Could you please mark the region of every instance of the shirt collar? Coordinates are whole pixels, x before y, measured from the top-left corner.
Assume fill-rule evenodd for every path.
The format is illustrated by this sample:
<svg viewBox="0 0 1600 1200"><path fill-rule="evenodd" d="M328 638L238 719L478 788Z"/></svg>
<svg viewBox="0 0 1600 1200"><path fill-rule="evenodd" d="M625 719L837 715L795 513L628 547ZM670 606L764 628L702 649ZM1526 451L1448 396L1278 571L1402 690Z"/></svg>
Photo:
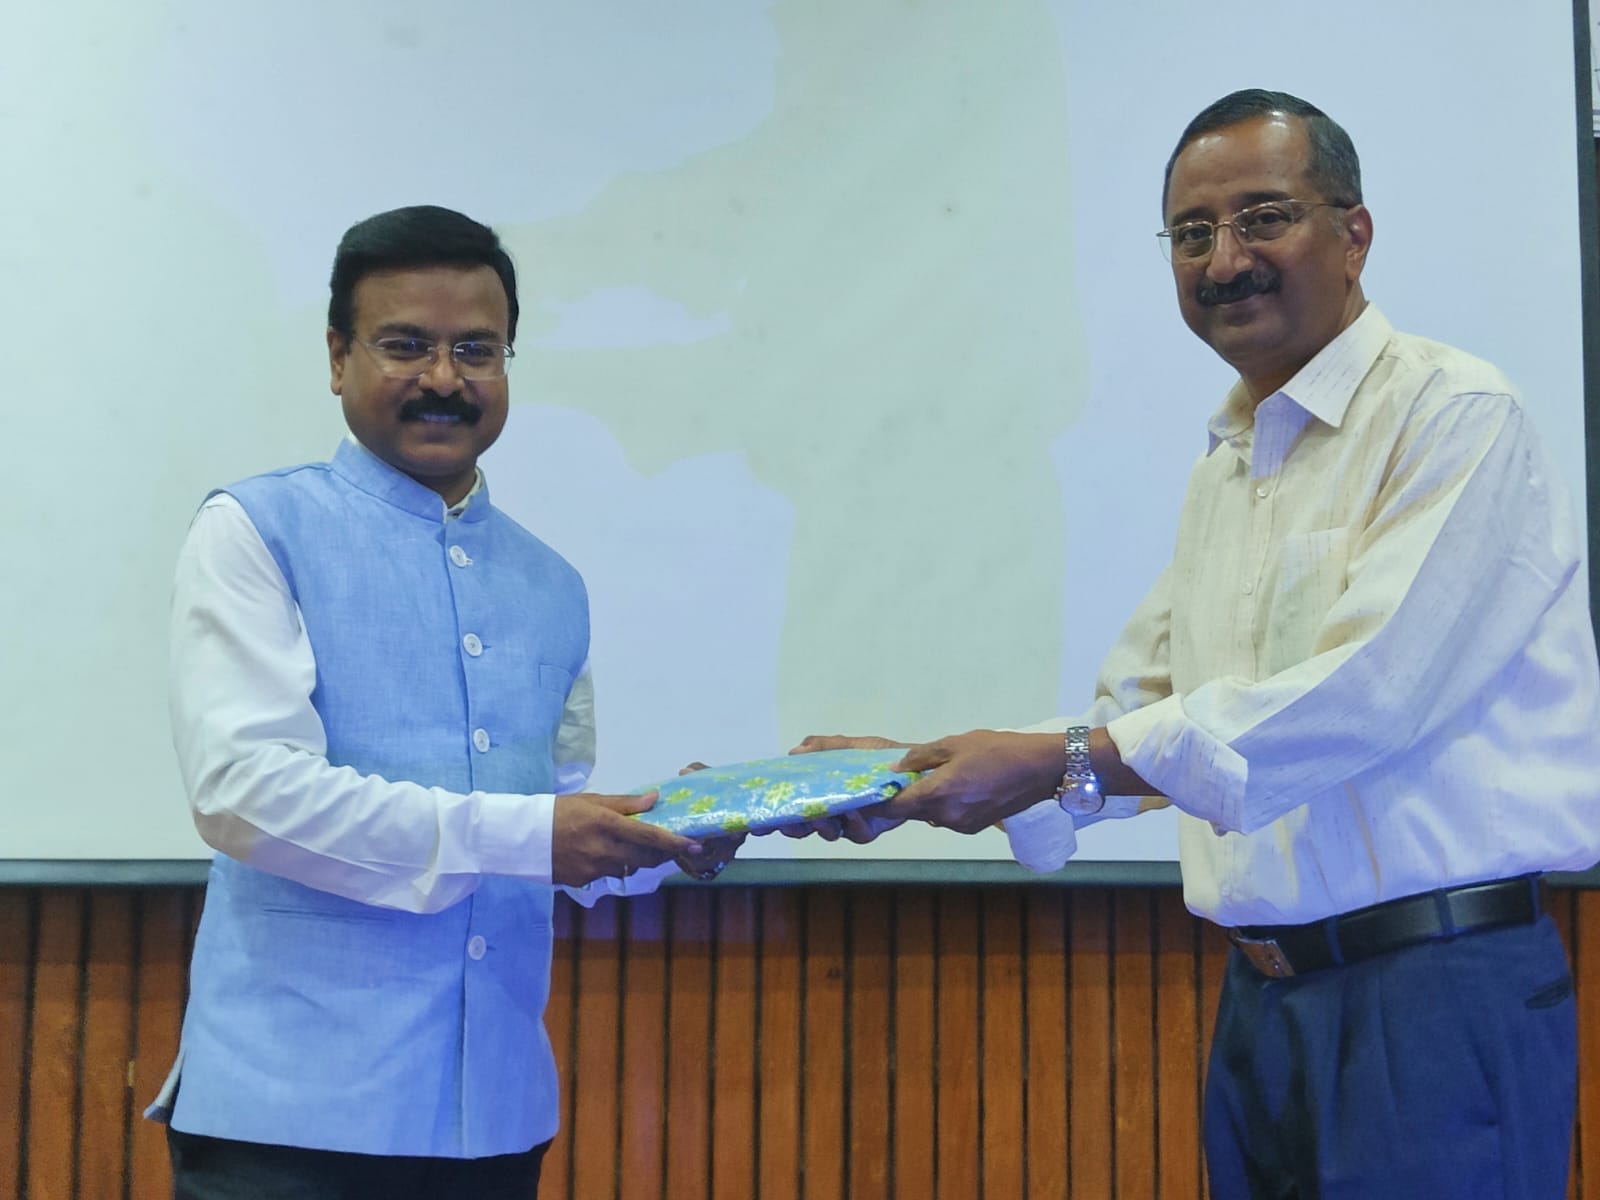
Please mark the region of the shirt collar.
<svg viewBox="0 0 1600 1200"><path fill-rule="evenodd" d="M489 498L486 480L481 470L476 468L474 482L468 493L453 506L446 506L439 494L384 462L349 434L339 445L330 463L334 472L359 489L418 517L441 522L454 517L474 522L488 514Z"/></svg>
<svg viewBox="0 0 1600 1200"><path fill-rule="evenodd" d="M1358 317L1310 360L1278 391L1261 402L1263 407L1279 395L1328 426L1340 426L1356 390L1393 335L1393 328L1374 303L1368 303ZM1258 406L1252 404L1242 379L1235 384L1207 425L1210 436L1209 452L1214 451L1221 442L1234 440L1253 427Z"/></svg>

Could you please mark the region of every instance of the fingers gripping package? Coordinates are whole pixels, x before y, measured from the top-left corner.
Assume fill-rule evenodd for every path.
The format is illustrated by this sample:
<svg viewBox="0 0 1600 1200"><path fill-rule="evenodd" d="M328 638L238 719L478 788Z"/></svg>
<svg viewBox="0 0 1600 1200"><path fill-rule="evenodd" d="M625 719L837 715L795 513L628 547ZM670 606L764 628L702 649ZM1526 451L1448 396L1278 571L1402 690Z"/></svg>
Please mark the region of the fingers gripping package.
<svg viewBox="0 0 1600 1200"><path fill-rule="evenodd" d="M890 769L906 751L896 748L829 750L709 768L642 788L637 792L660 791L655 805L635 818L689 837L763 832L832 816L888 800L916 778L917 773Z"/></svg>

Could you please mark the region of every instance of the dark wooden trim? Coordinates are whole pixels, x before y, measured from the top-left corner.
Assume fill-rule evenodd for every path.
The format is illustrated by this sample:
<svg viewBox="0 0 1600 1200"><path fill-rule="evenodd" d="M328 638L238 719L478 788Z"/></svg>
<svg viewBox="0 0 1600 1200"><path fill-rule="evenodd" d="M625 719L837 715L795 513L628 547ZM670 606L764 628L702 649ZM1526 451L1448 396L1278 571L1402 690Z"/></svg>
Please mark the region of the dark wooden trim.
<svg viewBox="0 0 1600 1200"><path fill-rule="evenodd" d="M714 883L708 885L677 876L666 881L667 888L710 889L809 886L880 886L913 887L989 886L1125 888L1176 887L1182 882L1176 861L1073 862L1054 874L1035 874L1008 860L802 860L748 859L734 862ZM96 860L0 860L0 895L8 888L129 888L190 887L204 885L209 864L205 861L177 860L134 862L104 862ZM1545 879L1552 888L1600 889L1600 865L1586 871L1550 873Z"/></svg>

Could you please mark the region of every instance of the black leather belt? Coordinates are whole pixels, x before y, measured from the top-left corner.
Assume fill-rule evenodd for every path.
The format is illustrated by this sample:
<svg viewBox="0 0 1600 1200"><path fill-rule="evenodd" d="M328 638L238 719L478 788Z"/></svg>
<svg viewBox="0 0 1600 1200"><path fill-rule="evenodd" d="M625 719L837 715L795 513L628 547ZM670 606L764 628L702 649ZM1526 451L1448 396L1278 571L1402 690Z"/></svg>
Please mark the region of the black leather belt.
<svg viewBox="0 0 1600 1200"><path fill-rule="evenodd" d="M1267 977L1280 978L1359 961L1410 945L1515 924L1530 924L1541 916L1538 874L1518 878L1445 888L1401 898L1302 925L1237 927L1228 931L1231 940L1258 971Z"/></svg>

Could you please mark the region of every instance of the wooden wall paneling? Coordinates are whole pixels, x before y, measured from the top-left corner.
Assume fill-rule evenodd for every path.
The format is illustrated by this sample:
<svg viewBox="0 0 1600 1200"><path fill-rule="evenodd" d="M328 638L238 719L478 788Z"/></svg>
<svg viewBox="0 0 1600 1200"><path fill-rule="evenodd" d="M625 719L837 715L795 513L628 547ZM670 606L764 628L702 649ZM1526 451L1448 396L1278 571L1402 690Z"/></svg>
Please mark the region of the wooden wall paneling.
<svg viewBox="0 0 1600 1200"><path fill-rule="evenodd" d="M621 1025L620 985L622 976L618 922L619 899L600 899L593 908L579 909L571 915L576 979L574 990L574 1067L567 1085L573 1097L573 1116L568 1133L572 1148L571 1187L574 1196L597 1200L618 1194L619 1084L623 1073L620 1059Z"/></svg>
<svg viewBox="0 0 1600 1200"><path fill-rule="evenodd" d="M621 1188L619 1195L626 1200L663 1200L665 1145L663 1134L663 1118L666 1089L667 1018L667 897L660 893L627 901L624 912L627 933L624 945L622 988L622 1067L619 1169Z"/></svg>
<svg viewBox="0 0 1600 1200"><path fill-rule="evenodd" d="M704 1200L709 1196L710 1158L712 1135L710 1096L714 1082L706 1048L711 1044L712 986L712 900L709 889L673 888L667 894L670 936L668 955L668 1037L666 1046L667 1104L665 1112L666 1192L667 1200Z"/></svg>
<svg viewBox="0 0 1600 1200"><path fill-rule="evenodd" d="M803 977L802 1126L802 1194L806 1200L838 1200L845 1195L846 1146L849 1133L845 1120L846 1063L844 1050L846 942L847 909L841 888L821 888L807 890Z"/></svg>
<svg viewBox="0 0 1600 1200"><path fill-rule="evenodd" d="M1156 1195L1156 1177L1161 1146L1156 1117L1156 1038L1154 988L1153 894L1146 889L1120 889L1110 894L1113 920L1112 989L1112 1021L1113 1027L1111 1103L1115 1133L1115 1195L1126 1197L1150 1197Z"/></svg>
<svg viewBox="0 0 1600 1200"><path fill-rule="evenodd" d="M965 889L938 890L936 1072L938 1083L936 1135L934 1141L938 1200L974 1200L982 1194L980 1145L983 1132L980 1104L981 1000L981 892Z"/></svg>
<svg viewBox="0 0 1600 1200"><path fill-rule="evenodd" d="M1113 1085L1111 1051L1113 1043L1111 988L1110 894L1086 889L1073 892L1070 902L1069 970L1070 1089L1069 1094L1069 1196L1074 1200L1110 1200L1115 1195L1112 1168L1116 1152L1111 1101Z"/></svg>
<svg viewBox="0 0 1600 1200"><path fill-rule="evenodd" d="M49 889L40 894L33 1016L30 1032L30 1095L24 1192L30 1200L74 1200L76 1177L79 1066L82 1058L82 962L87 911L86 893L81 889Z"/></svg>
<svg viewBox="0 0 1600 1200"><path fill-rule="evenodd" d="M83 935L89 903L82 888L55 888L41 893L38 911L38 961L34 969L34 1020L29 1030L29 1114L27 1118L27 1168L22 1189L30 1200L72 1200L77 1185L78 1067L83 1058Z"/></svg>
<svg viewBox="0 0 1600 1200"><path fill-rule="evenodd" d="M1071 1066L1068 991L1068 913L1066 889L1038 887L1024 891L1025 921L1024 955L1026 1027L1026 1167L1028 1200L1057 1200L1068 1195L1069 1079Z"/></svg>
<svg viewBox="0 0 1600 1200"><path fill-rule="evenodd" d="M1573 984L1578 1000L1578 1128L1573 1138L1577 1169L1572 1172L1579 1196L1587 1200L1600 1200L1600 891L1573 891L1573 928L1566 946L1573 962Z"/></svg>
<svg viewBox="0 0 1600 1200"><path fill-rule="evenodd" d="M757 1195L764 1200L799 1200L801 1189L803 1002L804 891L774 888L759 890L761 922L758 1022L756 1041L760 1089L760 1123L757 1148Z"/></svg>
<svg viewBox="0 0 1600 1200"><path fill-rule="evenodd" d="M133 1064L131 1089L134 1118L129 1140L130 1200L170 1200L171 1174L164 1125L141 1118L144 1110L156 1098L176 1056L187 994L194 914L199 908L200 892L191 888L165 887L131 892L136 933L136 966L133 1003Z"/></svg>
<svg viewBox="0 0 1600 1200"><path fill-rule="evenodd" d="M1157 1200L1193 1200L1200 1195L1202 1167L1199 1122L1203 1060L1199 1054L1206 1035L1202 1033L1196 918L1186 911L1176 891L1155 892L1155 966L1156 1128L1158 1156Z"/></svg>
<svg viewBox="0 0 1600 1200"><path fill-rule="evenodd" d="M575 1109L573 1087L576 1059L576 1005L574 1001L576 944L573 934L578 905L563 894L557 893L553 903L551 980L544 1020L560 1076L559 1130L544 1158L541 1173L540 1196L564 1200L571 1195L572 1154L573 1150L572 1130Z"/></svg>
<svg viewBox="0 0 1600 1200"><path fill-rule="evenodd" d="M1576 893L1568 890L1547 889L1542 889L1541 903L1551 917L1571 957L1576 917L1574 899Z"/></svg>
<svg viewBox="0 0 1600 1200"><path fill-rule="evenodd" d="M936 1194L936 1166L932 1146L938 1134L938 1082L936 1029L938 1005L937 925L933 889L905 888L896 893L895 906L894 1016L895 1020L894 1069L894 1130L891 1160L893 1194L897 1200L931 1200Z"/></svg>
<svg viewBox="0 0 1600 1200"><path fill-rule="evenodd" d="M122 1196L127 1175L133 1108L131 1091L133 1056L134 893L127 889L100 888L90 892L82 1045L80 1143L77 1194L82 1197L108 1200Z"/></svg>
<svg viewBox="0 0 1600 1200"><path fill-rule="evenodd" d="M712 890L715 913L715 935L713 1032L709 1058L712 1065L711 1112L713 1127L710 1182L712 1200L747 1200L756 1194L756 1144L761 1135L756 1056L756 1033L759 1017L758 968L759 938L759 902L752 889L731 887Z"/></svg>
<svg viewBox="0 0 1600 1200"><path fill-rule="evenodd" d="M988 889L982 897L980 942L981 1000L981 1195L992 1200L1020 1200L1028 1194L1025 1147L1027 1079L1026 1033L1029 1014L1026 1005L1024 959L1024 909L1022 892L1011 888Z"/></svg>
<svg viewBox="0 0 1600 1200"><path fill-rule="evenodd" d="M893 1060L896 1029L893 1006L895 942L893 892L883 888L866 888L852 894L849 918L850 939L847 971L846 1056L847 1196L852 1200L890 1200L894 1141L899 1131L895 1118ZM927 1137L927 1130L904 1131L915 1140Z"/></svg>
<svg viewBox="0 0 1600 1200"><path fill-rule="evenodd" d="M549 1025L565 1077L565 1128L545 1167L544 1200L699 1200L750 1195L769 1200L954 1197L1185 1200L1205 1193L1200 1149L1201 1079L1228 945L1218 929L1189 917L1173 890L681 889L576 915L558 903ZM171 1190L162 1129L137 1115L154 1096L175 1052L199 891L190 888L9 890L0 900L0 1091L18 1102L0 1104L0 1194L34 1199L166 1200ZM1573 959L1580 1038L1579 1107L1569 1197L1600 1200L1600 892L1557 891L1550 905Z"/></svg>
<svg viewBox="0 0 1600 1200"><path fill-rule="evenodd" d="M1544 905L1554 922L1568 951L1569 963L1573 958L1575 909L1572 892L1547 891L1543 898ZM1569 1155L1569 1168L1566 1194L1569 1200L1578 1200L1578 1144L1577 1129L1575 1123L1573 1140ZM1581 1118L1581 1113L1575 1113L1575 1121Z"/></svg>
<svg viewBox="0 0 1600 1200"><path fill-rule="evenodd" d="M35 954L33 945L38 893L32 890L8 889L0 893L0 1098L17 1097L15 1103L0 1103L0 1194L21 1195L23 1186L25 1117L31 1089L27 1056L29 1021Z"/></svg>

